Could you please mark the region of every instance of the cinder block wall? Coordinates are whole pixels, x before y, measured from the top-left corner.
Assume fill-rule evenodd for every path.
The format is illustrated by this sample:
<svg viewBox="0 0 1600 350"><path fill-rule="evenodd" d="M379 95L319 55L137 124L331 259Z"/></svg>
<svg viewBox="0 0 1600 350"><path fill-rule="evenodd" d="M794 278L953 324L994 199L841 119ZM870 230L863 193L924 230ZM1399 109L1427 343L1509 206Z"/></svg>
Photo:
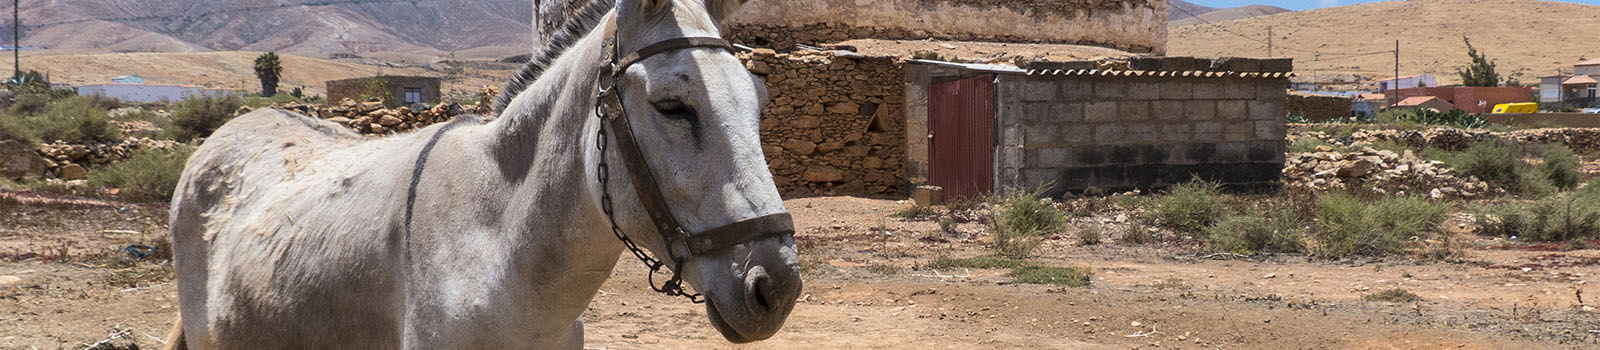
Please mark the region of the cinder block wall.
<svg viewBox="0 0 1600 350"><path fill-rule="evenodd" d="M440 79L432 77L406 76L386 76L347 79L327 81L326 86L329 104L336 104L346 98L360 102L367 92L369 79L382 79L386 81L386 86L390 89L391 99L383 102L389 107L399 106L403 99L405 88L421 88L421 101L425 104L435 104L441 101L440 96Z"/></svg>
<svg viewBox="0 0 1600 350"><path fill-rule="evenodd" d="M1116 77L1092 76L1035 76L1002 74L996 87L998 136L996 174L997 191L1026 190L1047 186L1050 195L1096 189L1111 191L1161 188L1190 180L1193 176L1221 182L1230 189L1255 191L1279 189L1284 158L1286 78Z"/></svg>

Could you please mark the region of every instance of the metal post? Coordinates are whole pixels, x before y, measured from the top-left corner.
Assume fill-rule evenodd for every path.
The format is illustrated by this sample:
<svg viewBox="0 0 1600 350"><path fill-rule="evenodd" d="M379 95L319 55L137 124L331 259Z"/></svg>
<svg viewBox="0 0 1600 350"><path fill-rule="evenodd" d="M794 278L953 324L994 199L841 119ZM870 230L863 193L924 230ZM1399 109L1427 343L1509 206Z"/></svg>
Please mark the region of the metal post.
<svg viewBox="0 0 1600 350"><path fill-rule="evenodd" d="M20 63L20 43L21 39L20 32L20 0L14 0L14 12L13 10L14 18L13 24L14 30L14 41L13 45L14 59L14 74L13 79L19 83L21 82Z"/></svg>
<svg viewBox="0 0 1600 350"><path fill-rule="evenodd" d="M1399 97L1399 75L1398 70L1400 46L1400 41L1396 39L1396 45L1394 53L1394 74L1390 88L1390 89L1394 91L1394 97L1391 99L1390 106L1393 106L1398 103Z"/></svg>
<svg viewBox="0 0 1600 350"><path fill-rule="evenodd" d="M1267 44L1267 57L1273 57L1272 53L1273 49L1272 40L1273 40L1272 27L1268 25L1267 29L1268 33Z"/></svg>

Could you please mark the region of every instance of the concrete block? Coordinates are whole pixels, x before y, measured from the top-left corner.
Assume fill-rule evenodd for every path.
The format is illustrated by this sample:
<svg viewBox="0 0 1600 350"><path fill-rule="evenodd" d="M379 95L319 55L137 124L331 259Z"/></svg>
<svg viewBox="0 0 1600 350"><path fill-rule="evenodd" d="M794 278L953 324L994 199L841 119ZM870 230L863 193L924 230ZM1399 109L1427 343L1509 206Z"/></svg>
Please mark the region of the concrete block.
<svg viewBox="0 0 1600 350"><path fill-rule="evenodd" d="M1151 101L1152 109L1151 114L1154 120L1172 121L1185 119L1184 110L1185 101L1168 100Z"/></svg>
<svg viewBox="0 0 1600 350"><path fill-rule="evenodd" d="M1037 102L1029 101L1004 105L1001 109L1001 113L1008 117L1000 119L1005 121L1002 125L1010 126L1020 122L1030 126L1042 121L1048 121L1053 117L1050 108L1050 102Z"/></svg>
<svg viewBox="0 0 1600 350"><path fill-rule="evenodd" d="M1085 121L1092 123L1112 122L1121 120L1117 109L1119 102L1091 102L1085 104Z"/></svg>
<svg viewBox="0 0 1600 350"><path fill-rule="evenodd" d="M1193 121L1205 121L1215 119L1217 111L1217 102L1210 100L1192 100L1186 102L1185 111L1188 120Z"/></svg>
<svg viewBox="0 0 1600 350"><path fill-rule="evenodd" d="M1240 72L1257 72L1261 71L1260 61L1255 59L1243 58L1226 58L1224 60L1227 71Z"/></svg>
<svg viewBox="0 0 1600 350"><path fill-rule="evenodd" d="M1209 68L1209 61L1190 57L1163 57L1160 70L1167 71L1178 71L1201 70Z"/></svg>
<svg viewBox="0 0 1600 350"><path fill-rule="evenodd" d="M1241 142L1254 140L1255 132L1253 124L1248 122L1232 122L1223 124L1223 141L1230 142Z"/></svg>
<svg viewBox="0 0 1600 350"><path fill-rule="evenodd" d="M1137 145L1117 145L1105 147L1106 160L1108 164L1125 165L1138 163L1139 159L1139 149Z"/></svg>
<svg viewBox="0 0 1600 350"><path fill-rule="evenodd" d="M1050 101L1055 99L1056 88L1051 81L1041 80L1026 79L1014 81L1015 90L1014 93L1023 101Z"/></svg>
<svg viewBox="0 0 1600 350"><path fill-rule="evenodd" d="M1114 124L1103 124L1095 127L1095 142L1103 144L1119 144L1125 142L1125 129L1122 125Z"/></svg>
<svg viewBox="0 0 1600 350"><path fill-rule="evenodd" d="M1056 101L1050 105L1052 117L1049 121L1054 123L1071 124L1082 123L1085 119L1085 103Z"/></svg>
<svg viewBox="0 0 1600 350"><path fill-rule="evenodd" d="M1285 152L1285 144L1282 142L1272 142L1254 142L1249 144L1248 156L1248 160L1252 162L1276 162L1280 163L1284 162Z"/></svg>
<svg viewBox="0 0 1600 350"><path fill-rule="evenodd" d="M1067 125L1061 126L1058 130L1061 144L1066 145L1085 145L1090 144L1094 141L1093 138L1094 129L1092 126L1079 124L1080 125Z"/></svg>
<svg viewBox="0 0 1600 350"><path fill-rule="evenodd" d="M1161 84L1154 80L1140 79L1133 79L1127 82L1126 81L1127 99L1138 100L1153 100L1161 98Z"/></svg>
<svg viewBox="0 0 1600 350"><path fill-rule="evenodd" d="M1159 130L1160 136L1160 140L1166 142L1186 142L1190 140L1191 136L1191 126L1188 124L1167 124L1161 126Z"/></svg>
<svg viewBox="0 0 1600 350"><path fill-rule="evenodd" d="M1282 119L1276 120L1262 120L1254 121L1254 136L1256 140L1268 141L1269 140L1284 140L1286 136L1286 122Z"/></svg>
<svg viewBox="0 0 1600 350"><path fill-rule="evenodd" d="M1174 79L1158 83L1159 95L1161 99L1178 100L1185 100L1193 98L1193 88L1195 84L1189 81Z"/></svg>
<svg viewBox="0 0 1600 350"><path fill-rule="evenodd" d="M1177 150L1182 161L1179 163L1188 164L1202 164L1210 162L1212 157L1216 152L1216 144L1212 143L1188 144ZM1179 179L1181 181L1188 179Z"/></svg>
<svg viewBox="0 0 1600 350"><path fill-rule="evenodd" d="M1194 79L1193 90L1193 98L1200 100L1214 100L1223 99L1225 93L1223 84L1221 79Z"/></svg>
<svg viewBox="0 0 1600 350"><path fill-rule="evenodd" d="M1114 79L1102 79L1094 82L1094 97L1098 99L1125 99L1127 94L1127 85L1122 81Z"/></svg>
<svg viewBox="0 0 1600 350"><path fill-rule="evenodd" d="M912 192L912 200L915 205L928 206L942 204L944 195L942 187L929 185L921 185L915 187Z"/></svg>
<svg viewBox="0 0 1600 350"><path fill-rule="evenodd" d="M1222 124L1217 122L1203 122L1194 124L1193 129L1193 135L1192 140L1198 142L1214 142L1221 141L1222 137Z"/></svg>
<svg viewBox="0 0 1600 350"><path fill-rule="evenodd" d="M1245 120L1249 118L1247 104L1245 100L1226 100L1217 102L1217 120L1230 120L1234 121Z"/></svg>
<svg viewBox="0 0 1600 350"><path fill-rule="evenodd" d="M1023 145L1031 147L1045 145L1052 145L1057 141L1056 126L1047 124L1037 124L1029 127L1021 128L1023 131Z"/></svg>
<svg viewBox="0 0 1600 350"><path fill-rule="evenodd" d="M1216 145L1216 151L1212 156L1210 160L1211 163L1225 164L1230 163L1240 163L1245 162L1248 158L1249 147L1247 144L1238 142L1224 142Z"/></svg>
<svg viewBox="0 0 1600 350"><path fill-rule="evenodd" d="M1043 148L1029 152L1037 155L1037 161L1025 165L1028 167L1057 167L1072 166L1072 153L1068 148L1058 147L1053 147L1049 148Z"/></svg>
<svg viewBox="0 0 1600 350"><path fill-rule="evenodd" d="M1265 72L1293 72L1293 62L1292 58L1269 58L1269 59L1260 59L1260 71Z"/></svg>
<svg viewBox="0 0 1600 350"><path fill-rule="evenodd" d="M1053 168L1026 168L1021 171L1019 180L1024 189L1031 190L1056 183L1061 175L1061 170Z"/></svg>
<svg viewBox="0 0 1600 350"><path fill-rule="evenodd" d="M1069 77L1054 81L1058 99L1072 101L1081 101L1092 100L1094 97L1094 90L1095 84L1090 80L1079 77Z"/></svg>
<svg viewBox="0 0 1600 350"><path fill-rule="evenodd" d="M1224 92L1224 98L1231 99L1241 99L1243 100L1254 99L1259 88L1254 80L1250 79L1227 79L1222 81Z"/></svg>
<svg viewBox="0 0 1600 350"><path fill-rule="evenodd" d="M1143 100L1132 100L1130 101L1123 101L1119 103L1121 120L1134 121L1141 121L1150 119L1150 102Z"/></svg>
<svg viewBox="0 0 1600 350"><path fill-rule="evenodd" d="M1157 129L1154 124L1144 123L1130 125L1126 128L1127 132L1127 140L1131 143L1148 145L1158 142L1158 136Z"/></svg>
<svg viewBox="0 0 1600 350"><path fill-rule="evenodd" d="M1248 102L1249 112L1249 119L1258 121L1273 120L1282 120L1286 118L1284 99L1272 100L1261 100L1252 100Z"/></svg>
<svg viewBox="0 0 1600 350"><path fill-rule="evenodd" d="M1288 87L1286 79L1259 79L1254 81L1256 82L1256 99L1265 101L1270 100L1284 100L1287 96Z"/></svg>
<svg viewBox="0 0 1600 350"><path fill-rule="evenodd" d="M1098 147L1091 146L1087 147L1077 147L1071 148L1073 162L1078 166L1096 166L1106 163L1106 153L1104 147Z"/></svg>

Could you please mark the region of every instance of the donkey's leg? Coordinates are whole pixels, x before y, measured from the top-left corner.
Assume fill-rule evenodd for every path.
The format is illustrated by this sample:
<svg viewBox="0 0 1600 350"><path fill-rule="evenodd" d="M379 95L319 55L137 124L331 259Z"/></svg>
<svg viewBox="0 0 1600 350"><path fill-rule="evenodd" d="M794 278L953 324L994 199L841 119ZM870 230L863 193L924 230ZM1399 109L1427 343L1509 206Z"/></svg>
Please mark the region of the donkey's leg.
<svg viewBox="0 0 1600 350"><path fill-rule="evenodd" d="M582 350L584 345L583 328L583 322L581 317L574 321L562 337L556 349L570 350Z"/></svg>

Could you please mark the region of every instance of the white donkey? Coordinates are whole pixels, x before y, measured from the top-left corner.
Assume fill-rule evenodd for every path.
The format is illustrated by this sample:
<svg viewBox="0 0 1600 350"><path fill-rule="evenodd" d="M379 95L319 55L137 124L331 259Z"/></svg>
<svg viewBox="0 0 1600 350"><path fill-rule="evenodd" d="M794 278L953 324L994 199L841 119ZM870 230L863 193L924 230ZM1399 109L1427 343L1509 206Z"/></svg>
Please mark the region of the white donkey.
<svg viewBox="0 0 1600 350"><path fill-rule="evenodd" d="M336 124L278 110L261 110L241 116L220 128L190 159L172 203L171 220L181 313L170 346L198 349L274 348L279 349L420 349L581 348L583 340L581 315L627 245L653 269L672 268L672 279L650 287L682 295L678 277L703 295L710 323L731 342L766 340L783 325L801 289L791 223L769 175L758 141L758 120L766 89L727 49L717 22L737 9L744 0L628 0L613 7L604 0L594 0L553 46L542 50L497 101L502 113L487 125L465 119L387 138L365 139Z"/></svg>

